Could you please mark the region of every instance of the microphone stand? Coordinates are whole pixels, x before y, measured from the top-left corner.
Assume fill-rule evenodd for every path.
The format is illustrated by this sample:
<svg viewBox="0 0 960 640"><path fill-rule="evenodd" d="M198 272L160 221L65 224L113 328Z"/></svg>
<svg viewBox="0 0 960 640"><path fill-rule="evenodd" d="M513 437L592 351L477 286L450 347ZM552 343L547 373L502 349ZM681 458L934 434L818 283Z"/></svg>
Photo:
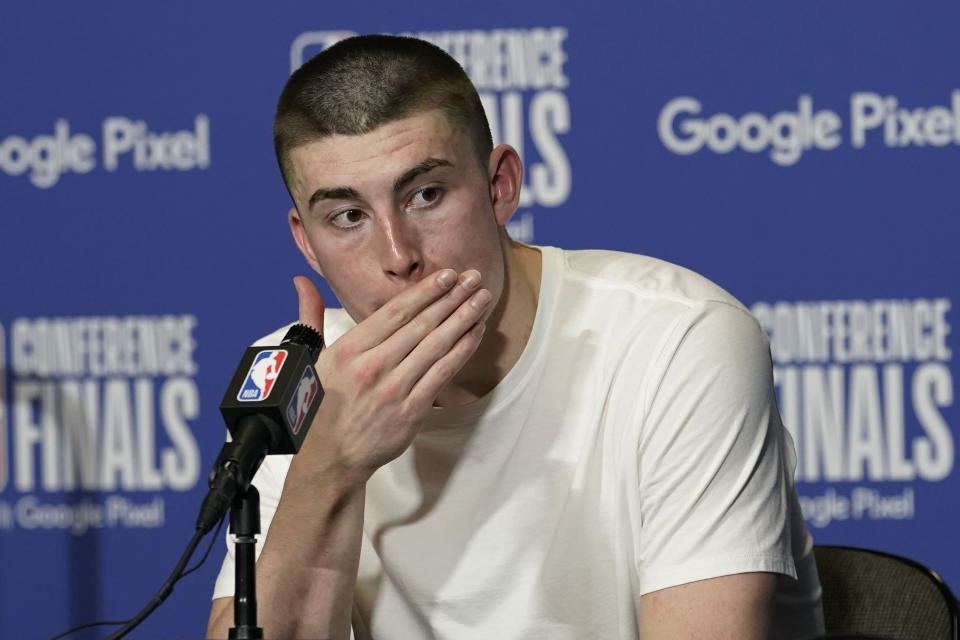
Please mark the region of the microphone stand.
<svg viewBox="0 0 960 640"><path fill-rule="evenodd" d="M247 349L221 403L221 410L232 437L222 448L209 480L210 490L205 497L198 515L194 535L172 574L153 598L137 615L124 623L110 638L122 638L137 626L167 598L177 581L189 572L185 568L201 539L221 520L228 507L231 511L230 531L235 537L235 579L234 626L228 630L230 640L263 640L263 631L257 624L255 565L256 536L260 533L259 494L249 482L267 454L294 454L298 452L324 395L314 365L323 347L322 335L307 325L297 324L290 327L278 347L251 347ZM271 360L275 380L265 388L255 375L258 365ZM62 636L91 625L82 625L57 636Z"/></svg>
<svg viewBox="0 0 960 640"><path fill-rule="evenodd" d="M234 627L229 629L229 639L234 640L263 640L263 629L257 626L256 584L255 575L255 553L256 535L260 533L259 495L257 489L251 484L245 493L236 498L231 507L230 530L235 536L235 562Z"/></svg>

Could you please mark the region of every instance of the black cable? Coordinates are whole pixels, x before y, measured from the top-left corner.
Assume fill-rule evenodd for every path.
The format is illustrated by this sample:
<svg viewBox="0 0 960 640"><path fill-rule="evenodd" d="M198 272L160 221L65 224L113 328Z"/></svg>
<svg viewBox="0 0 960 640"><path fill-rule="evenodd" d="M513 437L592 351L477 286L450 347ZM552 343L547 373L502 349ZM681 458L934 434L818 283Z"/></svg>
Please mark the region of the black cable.
<svg viewBox="0 0 960 640"><path fill-rule="evenodd" d="M165 600L173 590L174 585L178 580L195 571L205 562L211 551L226 518L223 516L220 521L214 534L201 560L194 566L188 570L184 570L184 566L188 563L200 541L204 537L204 532L198 529L194 534L173 572L157 593L145 607L134 617L124 621L101 621L86 623L72 628L50 638L49 640L57 640L73 633L90 627L110 625L125 625L108 637L108 640L117 640L131 631L137 626Z"/></svg>
<svg viewBox="0 0 960 640"><path fill-rule="evenodd" d="M212 550L213 546L219 538L221 530L226 519L226 513L220 520L207 548L203 556L195 566L185 571L180 575L180 579L181 579L200 568L204 564Z"/></svg>
<svg viewBox="0 0 960 640"><path fill-rule="evenodd" d="M123 621L100 621L87 623L76 626L48 639L51 640L57 640L78 631L91 627L109 625L120 625L128 622L125 620Z"/></svg>
<svg viewBox="0 0 960 640"><path fill-rule="evenodd" d="M48 639L50 640L58 640L73 633L90 627L112 625L126 625L109 636L107 640L117 640L131 631L137 626L165 600L173 590L174 583L200 568L208 558L226 520L226 513L221 518L203 556L196 565L189 569L183 570L205 533L199 529L195 533L174 571L150 602L135 616L127 620L117 621L101 621L91 622L76 626Z"/></svg>
<svg viewBox="0 0 960 640"><path fill-rule="evenodd" d="M161 604L173 590L174 585L179 579L184 569L204 535L202 529L197 529L173 571L168 578L146 606L132 618L120 629L108 636L106 640L118 640L134 629Z"/></svg>

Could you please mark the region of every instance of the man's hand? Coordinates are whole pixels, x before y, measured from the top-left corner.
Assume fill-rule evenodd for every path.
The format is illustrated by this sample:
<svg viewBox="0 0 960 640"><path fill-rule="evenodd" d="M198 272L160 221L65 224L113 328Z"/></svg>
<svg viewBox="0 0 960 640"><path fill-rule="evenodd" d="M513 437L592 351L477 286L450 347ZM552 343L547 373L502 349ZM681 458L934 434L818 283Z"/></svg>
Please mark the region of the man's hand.
<svg viewBox="0 0 960 640"><path fill-rule="evenodd" d="M431 275L396 296L322 352L316 364L325 396L304 445L304 449L322 449L329 470L338 476L361 484L379 467L401 454L410 444L438 394L474 353L480 342L484 328L481 318L491 299L490 292L479 288L480 273L470 270L458 275L447 268ZM299 295L300 321L323 332L323 302L315 286L307 278L299 277L294 281Z"/></svg>
<svg viewBox="0 0 960 640"><path fill-rule="evenodd" d="M325 394L300 452L293 457L264 548L256 566L260 624L268 637L348 637L362 532L365 482L376 469L401 454L409 446L438 394L478 348L483 332L482 317L492 295L479 287L480 274L473 270L459 274L447 268L409 287L321 352L315 366ZM306 278L295 278L299 299L299 321L322 332L324 305L317 288ZM210 637L225 637L230 624L233 598L215 599L207 632Z"/></svg>

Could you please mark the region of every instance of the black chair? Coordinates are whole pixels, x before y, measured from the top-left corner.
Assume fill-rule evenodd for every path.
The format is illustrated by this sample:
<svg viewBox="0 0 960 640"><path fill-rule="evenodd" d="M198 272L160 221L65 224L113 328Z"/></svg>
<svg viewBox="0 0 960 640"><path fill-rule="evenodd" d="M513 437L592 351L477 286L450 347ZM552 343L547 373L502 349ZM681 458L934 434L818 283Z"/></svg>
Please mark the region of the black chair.
<svg viewBox="0 0 960 640"><path fill-rule="evenodd" d="M816 545L814 551L823 592L822 598L827 638L875 638L886 640L958 640L958 602L944 581L935 572L915 561L888 553L851 547Z"/></svg>

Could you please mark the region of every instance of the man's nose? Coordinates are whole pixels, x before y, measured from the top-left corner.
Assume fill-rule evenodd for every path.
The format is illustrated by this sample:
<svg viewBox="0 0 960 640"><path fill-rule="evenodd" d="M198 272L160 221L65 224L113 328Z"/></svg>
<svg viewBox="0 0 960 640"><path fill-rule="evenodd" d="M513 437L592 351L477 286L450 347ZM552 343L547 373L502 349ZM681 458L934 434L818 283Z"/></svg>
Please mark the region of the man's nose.
<svg viewBox="0 0 960 640"><path fill-rule="evenodd" d="M400 280L419 279L424 270L423 259L415 233L404 223L402 214L398 216L387 216L380 218L380 228L382 243L380 250L381 262L384 272L392 279Z"/></svg>

